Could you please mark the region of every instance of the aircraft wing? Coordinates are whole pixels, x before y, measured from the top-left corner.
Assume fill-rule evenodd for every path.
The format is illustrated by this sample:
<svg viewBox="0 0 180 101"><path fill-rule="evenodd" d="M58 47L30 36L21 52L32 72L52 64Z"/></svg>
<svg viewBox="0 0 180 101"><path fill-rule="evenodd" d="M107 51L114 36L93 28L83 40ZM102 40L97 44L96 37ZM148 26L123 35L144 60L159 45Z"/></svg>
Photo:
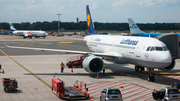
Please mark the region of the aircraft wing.
<svg viewBox="0 0 180 101"><path fill-rule="evenodd" d="M61 52L70 53L83 54L92 54L92 52L76 51L72 50L65 50L57 49L53 49L39 48L25 47L11 46L9 46L5 44L7 46L5 47L12 48L25 49L37 50L46 51L52 51Z"/></svg>
<svg viewBox="0 0 180 101"><path fill-rule="evenodd" d="M122 55L114 52L109 52L107 53L91 53L94 55L99 56L112 58L117 57L122 57Z"/></svg>
<svg viewBox="0 0 180 101"><path fill-rule="evenodd" d="M98 56L107 57L112 58L122 56L121 54L113 53L115 52L103 53L98 53L88 52L82 51L68 50L54 49L39 48L27 47L22 47L14 46L10 46L6 45L6 44L5 42L6 47L11 48L24 49L37 50L46 51L50 51L63 52L68 53L83 54L87 54L85 55L90 54L92 54Z"/></svg>

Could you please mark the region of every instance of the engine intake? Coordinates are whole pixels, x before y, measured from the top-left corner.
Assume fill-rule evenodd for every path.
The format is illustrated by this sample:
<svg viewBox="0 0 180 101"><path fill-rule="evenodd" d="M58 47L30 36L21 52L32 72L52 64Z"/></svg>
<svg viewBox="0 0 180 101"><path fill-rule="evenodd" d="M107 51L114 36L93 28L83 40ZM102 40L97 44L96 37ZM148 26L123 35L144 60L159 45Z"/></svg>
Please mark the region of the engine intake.
<svg viewBox="0 0 180 101"><path fill-rule="evenodd" d="M92 73L96 73L96 74L101 72L103 70L104 64L101 57L96 56L92 55L91 55L87 57L83 60L83 68L88 72Z"/></svg>

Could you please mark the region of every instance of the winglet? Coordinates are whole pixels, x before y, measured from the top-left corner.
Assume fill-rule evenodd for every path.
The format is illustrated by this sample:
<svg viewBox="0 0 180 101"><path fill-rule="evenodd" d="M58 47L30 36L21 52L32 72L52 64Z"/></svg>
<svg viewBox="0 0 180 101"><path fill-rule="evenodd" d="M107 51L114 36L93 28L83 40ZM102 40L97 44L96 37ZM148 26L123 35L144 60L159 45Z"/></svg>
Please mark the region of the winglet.
<svg viewBox="0 0 180 101"><path fill-rule="evenodd" d="M87 22L88 34L91 35L96 35L97 34L95 30L93 22L91 16L89 8L89 5L86 5L87 18Z"/></svg>
<svg viewBox="0 0 180 101"><path fill-rule="evenodd" d="M132 18L128 18L128 21L131 35L137 35L135 34L146 33L143 31L141 31L134 21L133 22Z"/></svg>

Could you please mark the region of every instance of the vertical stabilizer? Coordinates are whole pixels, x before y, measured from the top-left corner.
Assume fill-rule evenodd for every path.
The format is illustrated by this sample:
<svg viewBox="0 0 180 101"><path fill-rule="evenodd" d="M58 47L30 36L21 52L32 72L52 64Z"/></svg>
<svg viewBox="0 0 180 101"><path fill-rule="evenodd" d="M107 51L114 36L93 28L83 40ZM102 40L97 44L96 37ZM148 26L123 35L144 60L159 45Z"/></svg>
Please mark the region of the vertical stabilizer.
<svg viewBox="0 0 180 101"><path fill-rule="evenodd" d="M16 30L11 22L9 20L10 31L11 33Z"/></svg>
<svg viewBox="0 0 180 101"><path fill-rule="evenodd" d="M95 30L94 25L91 18L89 7L89 5L86 5L87 18L87 22L88 34L91 35L96 35L97 34Z"/></svg>
<svg viewBox="0 0 180 101"><path fill-rule="evenodd" d="M130 18L128 18L128 21L131 35L135 34L146 33L143 31L141 31L134 21Z"/></svg>

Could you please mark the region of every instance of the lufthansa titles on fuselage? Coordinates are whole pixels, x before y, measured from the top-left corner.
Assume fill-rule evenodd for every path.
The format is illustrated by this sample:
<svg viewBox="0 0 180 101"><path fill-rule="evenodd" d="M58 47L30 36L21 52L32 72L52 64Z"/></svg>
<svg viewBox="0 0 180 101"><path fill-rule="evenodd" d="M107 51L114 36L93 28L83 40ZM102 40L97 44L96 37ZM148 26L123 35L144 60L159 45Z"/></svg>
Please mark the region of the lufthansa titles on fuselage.
<svg viewBox="0 0 180 101"><path fill-rule="evenodd" d="M136 44L140 41L128 39L124 39L119 43L121 44L134 45L138 45Z"/></svg>

